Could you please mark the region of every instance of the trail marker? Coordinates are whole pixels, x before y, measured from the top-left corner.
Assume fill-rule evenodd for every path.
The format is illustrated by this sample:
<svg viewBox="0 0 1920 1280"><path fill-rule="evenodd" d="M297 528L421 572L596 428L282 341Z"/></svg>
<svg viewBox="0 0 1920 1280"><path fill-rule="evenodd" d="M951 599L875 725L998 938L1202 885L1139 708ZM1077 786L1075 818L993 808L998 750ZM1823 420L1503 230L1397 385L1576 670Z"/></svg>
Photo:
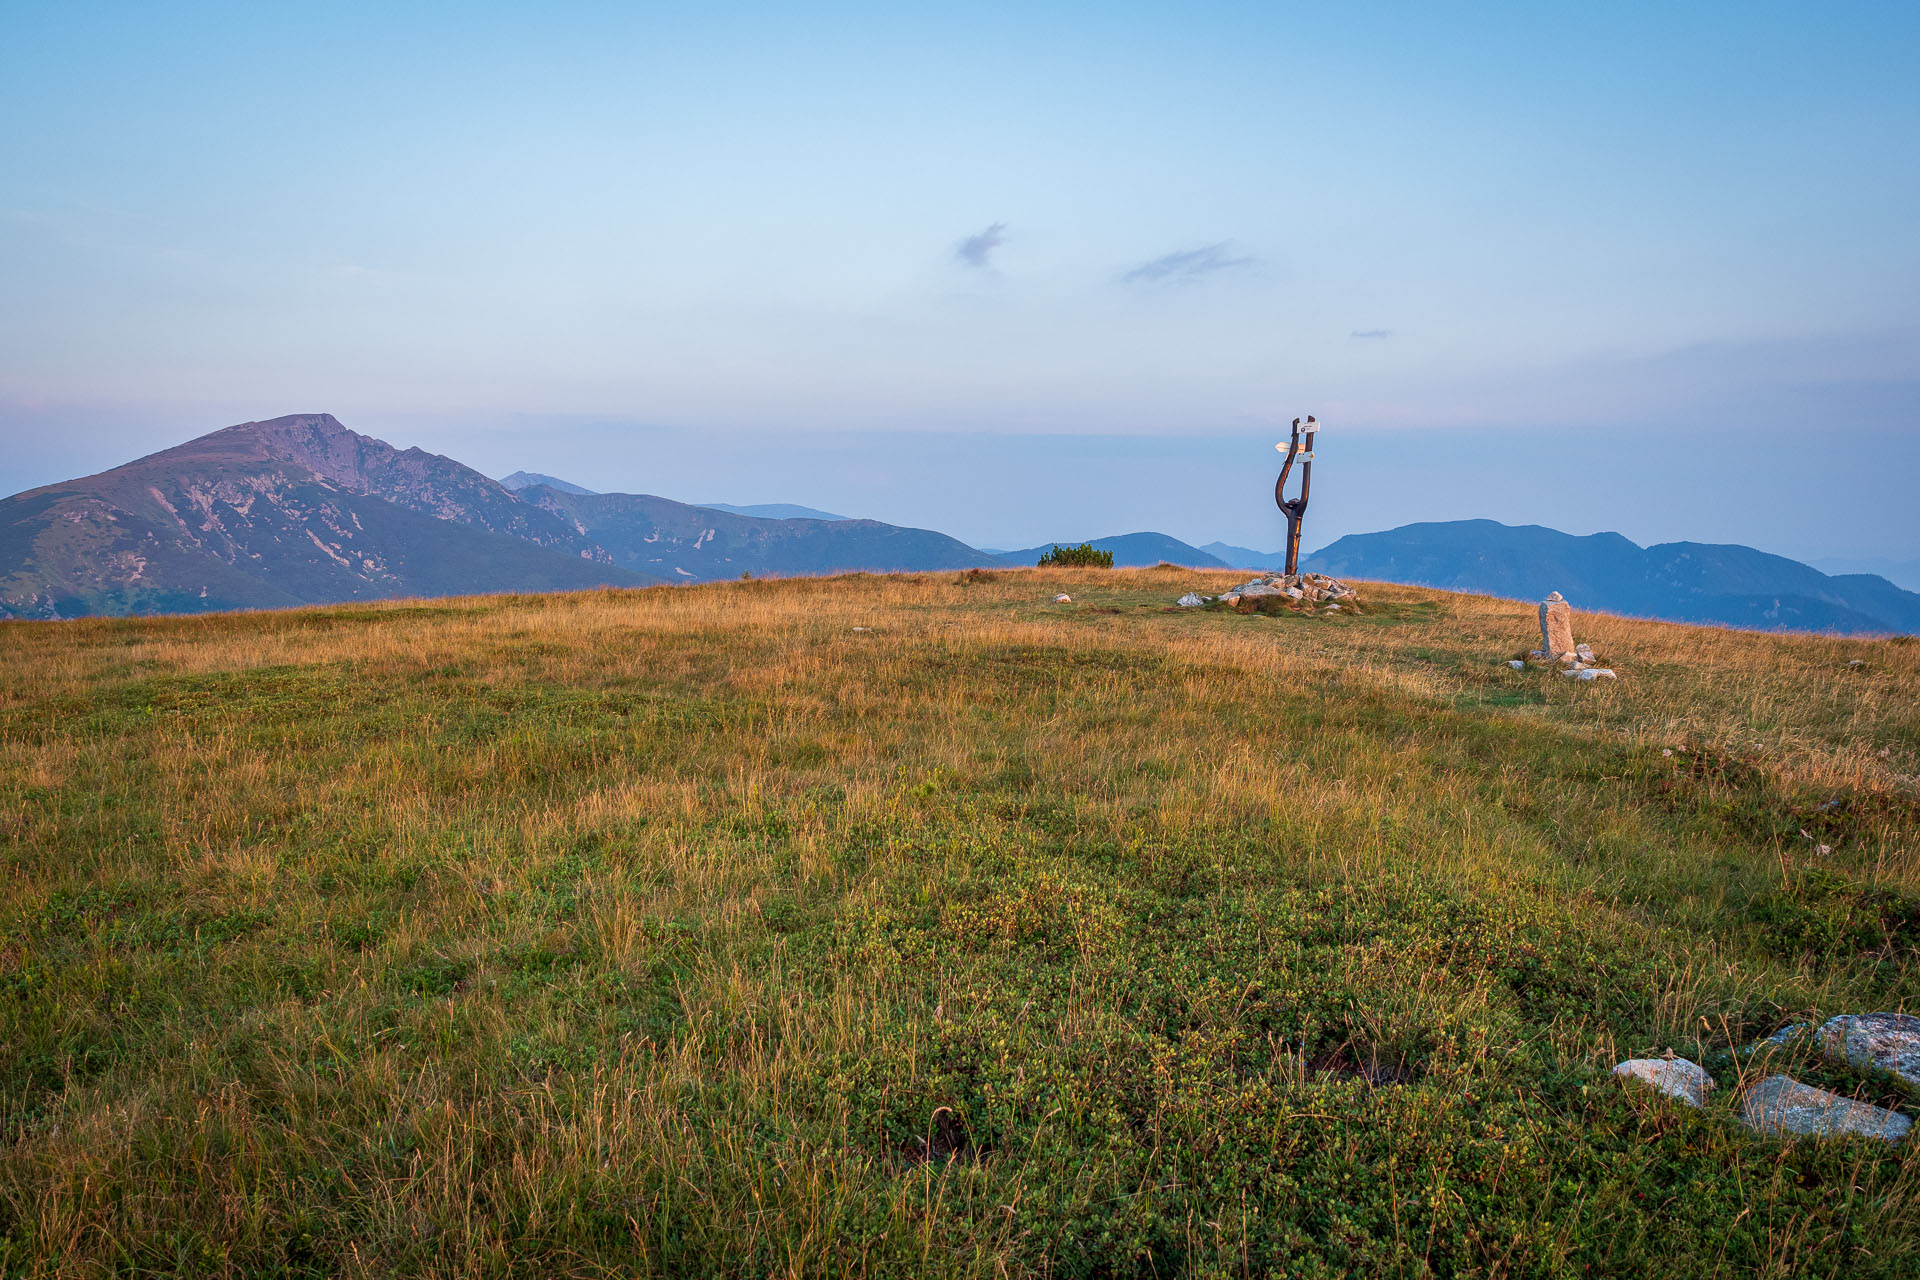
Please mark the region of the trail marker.
<svg viewBox="0 0 1920 1280"><path fill-rule="evenodd" d="M1297 574L1302 520L1308 504L1315 439L1319 425L1311 414L1303 421L1299 417L1293 420L1290 440L1276 444L1276 450L1286 453L1286 457L1275 486L1275 502L1288 521L1285 573L1290 576ZM1299 496L1291 501L1285 498L1284 491L1288 477L1296 461L1302 462L1302 478Z"/></svg>

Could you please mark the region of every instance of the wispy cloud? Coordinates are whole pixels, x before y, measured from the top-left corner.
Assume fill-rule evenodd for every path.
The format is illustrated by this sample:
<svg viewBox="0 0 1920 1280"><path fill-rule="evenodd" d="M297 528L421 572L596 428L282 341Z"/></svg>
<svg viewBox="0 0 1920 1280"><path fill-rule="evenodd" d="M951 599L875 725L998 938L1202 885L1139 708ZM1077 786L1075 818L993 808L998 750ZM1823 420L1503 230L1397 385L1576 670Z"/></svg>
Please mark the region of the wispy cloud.
<svg viewBox="0 0 1920 1280"><path fill-rule="evenodd" d="M1357 339L1385 339L1391 337L1391 331L1384 329L1372 329L1370 330L1356 330L1351 332L1351 337Z"/></svg>
<svg viewBox="0 0 1920 1280"><path fill-rule="evenodd" d="M1254 260L1251 256L1232 256L1225 241L1190 250L1170 253L1139 265L1123 273L1118 279L1123 283L1133 283L1194 280L1209 273L1251 265Z"/></svg>
<svg viewBox="0 0 1920 1280"><path fill-rule="evenodd" d="M961 241L955 251L956 259L969 266L983 269L989 267L991 254L1004 243L1006 226L1000 222L995 222L980 232Z"/></svg>

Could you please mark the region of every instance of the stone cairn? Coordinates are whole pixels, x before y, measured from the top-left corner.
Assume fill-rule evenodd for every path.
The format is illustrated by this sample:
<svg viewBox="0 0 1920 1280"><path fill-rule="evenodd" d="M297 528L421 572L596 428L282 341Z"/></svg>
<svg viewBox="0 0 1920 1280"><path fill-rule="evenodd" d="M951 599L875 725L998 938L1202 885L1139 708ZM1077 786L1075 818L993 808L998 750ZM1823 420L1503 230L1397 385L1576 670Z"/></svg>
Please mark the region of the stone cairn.
<svg viewBox="0 0 1920 1280"><path fill-rule="evenodd" d="M1585 681L1617 678L1613 669L1602 666L1589 645L1574 642L1572 630L1572 609L1559 591L1553 591L1540 605L1538 611L1542 648L1530 652L1527 660L1558 665L1564 676ZM1516 669L1523 669L1527 662L1516 659L1508 664Z"/></svg>
<svg viewBox="0 0 1920 1280"><path fill-rule="evenodd" d="M1257 578L1214 597L1189 592L1176 602L1183 607L1198 607L1216 602L1236 609L1253 610L1262 598L1281 597L1303 606L1323 606L1327 612L1340 611L1344 605L1349 607L1358 606L1358 595L1345 584L1326 575L1314 573L1301 573L1290 575L1268 575Z"/></svg>

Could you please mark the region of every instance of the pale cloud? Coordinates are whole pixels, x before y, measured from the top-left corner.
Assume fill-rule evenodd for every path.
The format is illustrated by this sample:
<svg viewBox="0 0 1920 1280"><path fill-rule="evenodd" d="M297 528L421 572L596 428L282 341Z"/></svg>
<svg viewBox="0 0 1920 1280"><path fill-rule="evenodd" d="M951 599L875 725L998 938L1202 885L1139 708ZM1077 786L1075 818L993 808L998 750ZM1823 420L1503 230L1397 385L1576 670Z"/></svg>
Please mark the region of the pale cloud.
<svg viewBox="0 0 1920 1280"><path fill-rule="evenodd" d="M980 232L961 240L955 251L955 258L968 266L984 269L990 266L990 255L1005 242L1005 223L995 222Z"/></svg>
<svg viewBox="0 0 1920 1280"><path fill-rule="evenodd" d="M1225 241L1190 250L1170 253L1141 264L1123 273L1119 278L1122 283L1181 281L1192 280L1211 273L1248 266L1255 262L1251 256L1231 256Z"/></svg>

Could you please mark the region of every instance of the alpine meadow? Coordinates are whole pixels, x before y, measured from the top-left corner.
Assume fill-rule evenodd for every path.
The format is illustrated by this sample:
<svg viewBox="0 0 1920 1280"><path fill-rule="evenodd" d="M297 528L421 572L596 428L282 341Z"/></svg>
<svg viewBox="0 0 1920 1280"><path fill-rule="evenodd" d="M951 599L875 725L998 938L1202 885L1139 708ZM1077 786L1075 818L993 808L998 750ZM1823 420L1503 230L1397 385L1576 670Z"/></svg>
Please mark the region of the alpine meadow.
<svg viewBox="0 0 1920 1280"><path fill-rule="evenodd" d="M1907 639L1771 635L1582 615L1582 635L1632 678L1589 684L1507 664L1539 639L1531 605L1371 582L1352 611L1174 609L1181 590L1224 590L1229 574L1165 568L977 570L337 605L252 614L0 623L0 1125L0 1272L8 1276L1426 1276L1912 1276L1920 1273L1920 1152L1870 1138L1785 1142L1739 1123L1741 1086L1770 1070L1909 1112L1895 1080L1840 1072L1806 1046L1752 1048L1781 1025L1915 1004L1920 938L1920 646ZM1719 1086L1695 1109L1613 1077L1616 1061L1671 1053L1701 1063Z"/></svg>

